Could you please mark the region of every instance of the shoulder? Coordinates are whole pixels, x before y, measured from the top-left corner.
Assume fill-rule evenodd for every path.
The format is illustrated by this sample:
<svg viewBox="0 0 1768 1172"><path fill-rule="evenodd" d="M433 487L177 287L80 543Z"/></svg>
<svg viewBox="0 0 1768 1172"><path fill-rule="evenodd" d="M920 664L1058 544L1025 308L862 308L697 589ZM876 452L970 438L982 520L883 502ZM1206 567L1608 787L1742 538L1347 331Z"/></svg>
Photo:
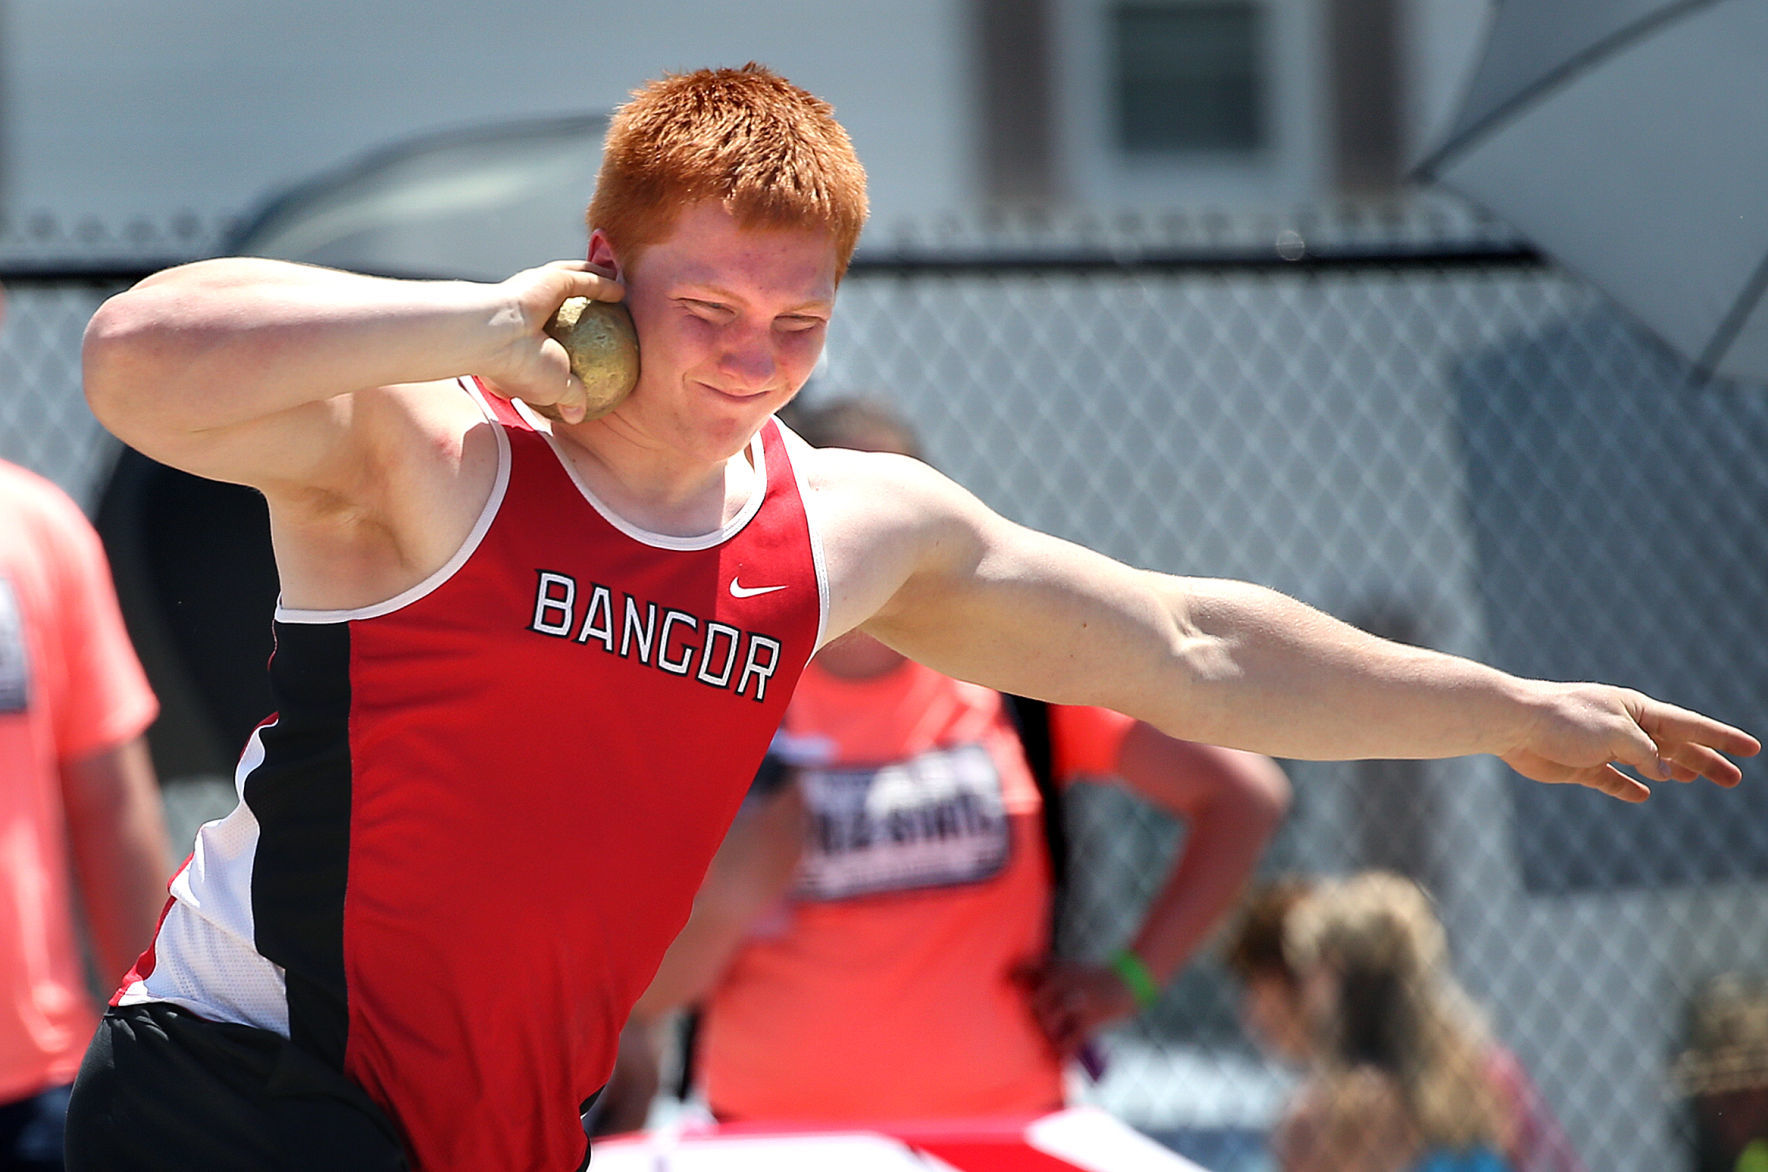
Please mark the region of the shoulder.
<svg viewBox="0 0 1768 1172"><path fill-rule="evenodd" d="M832 448L795 448L792 458L799 463L807 516L818 535L831 587L830 633L839 634L869 619L896 596L904 583L936 566L961 572L977 565L988 542L992 515L973 496L922 462L906 456Z"/></svg>
<svg viewBox="0 0 1768 1172"><path fill-rule="evenodd" d="M922 461L903 455L836 448L811 448L799 441L791 456L800 470L808 504L825 522L825 531L871 541L952 535L984 528L993 514L969 492Z"/></svg>
<svg viewBox="0 0 1768 1172"><path fill-rule="evenodd" d="M782 425L792 459L801 469L806 485L813 491L836 492L885 486L930 488L941 478L931 467L917 459L892 453L865 451L832 447L814 448Z"/></svg>

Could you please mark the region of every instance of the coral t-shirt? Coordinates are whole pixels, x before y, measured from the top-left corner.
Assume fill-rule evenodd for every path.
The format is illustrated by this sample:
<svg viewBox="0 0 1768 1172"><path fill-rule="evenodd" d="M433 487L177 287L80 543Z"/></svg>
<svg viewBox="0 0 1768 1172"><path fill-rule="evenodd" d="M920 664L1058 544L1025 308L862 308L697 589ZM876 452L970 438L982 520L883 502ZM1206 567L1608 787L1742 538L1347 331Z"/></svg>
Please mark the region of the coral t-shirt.
<svg viewBox="0 0 1768 1172"><path fill-rule="evenodd" d="M719 1117L737 1120L851 1121L992 1115L1050 1110L1063 1102L1062 1066L1037 1028L1014 969L1047 951L1051 878L1041 825L1041 801L1001 695L907 661L881 678L844 681L813 664L802 677L783 726L810 811L809 833L791 905L742 948L708 1004L699 1060L709 1105ZM1111 774L1131 719L1095 708L1050 708L1056 774L1063 779Z"/></svg>
<svg viewBox="0 0 1768 1172"><path fill-rule="evenodd" d="M73 1079L97 1022L74 929L66 821L60 779L61 766L132 740L156 715L156 702L126 634L99 539L75 503L47 480L0 461L0 868L0 1103L15 1100Z"/></svg>

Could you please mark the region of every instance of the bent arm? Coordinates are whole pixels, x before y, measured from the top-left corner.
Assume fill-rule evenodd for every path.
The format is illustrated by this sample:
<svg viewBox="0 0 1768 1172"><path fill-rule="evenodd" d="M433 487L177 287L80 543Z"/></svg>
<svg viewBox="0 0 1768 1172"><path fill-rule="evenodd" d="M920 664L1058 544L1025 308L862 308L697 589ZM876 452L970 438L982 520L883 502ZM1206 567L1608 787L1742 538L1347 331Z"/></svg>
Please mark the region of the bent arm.
<svg viewBox="0 0 1768 1172"><path fill-rule="evenodd" d="M1059 702L1098 704L1138 717L1175 737L1298 759L1435 758L1491 752L1535 780L1587 784L1619 797L1642 801L1646 787L1612 768L1619 761L1655 779L1704 777L1731 786L1741 774L1723 755L1758 752L1756 738L1714 720L1620 688L1522 679L1466 659L1380 639L1272 590L1242 582L1169 576L1132 568L1070 543L1012 524L930 469L899 457L871 456L864 466L844 452L846 487L833 491L829 562L860 585L837 596L834 612L917 660L958 677ZM852 550L871 551L859 566Z"/></svg>
<svg viewBox="0 0 1768 1172"><path fill-rule="evenodd" d="M86 394L95 415L117 436L148 455L197 474L264 487L281 482L325 485L361 454L350 395L375 388L480 373L518 397L559 404L582 388L571 379L564 350L541 331L553 311L569 295L619 297L618 285L579 265L557 264L527 271L499 284L394 280L272 260L225 258L184 265L157 274L103 303L87 327L83 347Z"/></svg>
<svg viewBox="0 0 1768 1172"><path fill-rule="evenodd" d="M127 973L151 939L167 895L167 881L171 864L169 839L145 739L137 737L121 745L93 753L62 765L62 783L73 863L94 946L96 964L103 979L114 982Z"/></svg>
<svg viewBox="0 0 1768 1172"><path fill-rule="evenodd" d="M1233 904L1289 803L1288 779L1269 757L1174 740L1143 722L1130 729L1119 750L1115 769L1130 788L1156 805L1188 821L1183 849L1129 946L1158 986L1165 986L1198 949L1208 933ZM1138 1010L1134 992L1113 967L1051 956L1021 968L1020 976L1029 982L1031 1011L1059 1054L1073 1054L1099 1029Z"/></svg>
<svg viewBox="0 0 1768 1172"><path fill-rule="evenodd" d="M1261 755L1176 740L1143 723L1132 728L1118 754L1118 773L1129 787L1154 804L1186 821L1184 844L1167 879L1154 898L1130 946L1159 984L1165 985L1195 954L1211 930L1230 911L1290 804L1291 792L1287 777L1274 761Z"/></svg>

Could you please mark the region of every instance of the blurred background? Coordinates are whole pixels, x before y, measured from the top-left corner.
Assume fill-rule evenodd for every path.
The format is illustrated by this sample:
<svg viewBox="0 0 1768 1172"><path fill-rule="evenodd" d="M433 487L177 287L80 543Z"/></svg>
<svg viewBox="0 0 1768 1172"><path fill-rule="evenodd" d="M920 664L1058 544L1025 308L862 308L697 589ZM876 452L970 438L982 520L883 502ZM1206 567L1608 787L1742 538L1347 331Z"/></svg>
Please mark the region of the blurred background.
<svg viewBox="0 0 1768 1172"><path fill-rule="evenodd" d="M1685 354L1513 217L1418 176L1417 165L1457 133L1499 6L1474 0L898 0L876 4L528 3L159 0L0 0L0 278L9 294L0 350L0 454L57 480L100 520L136 641L167 707L152 739L179 841L230 802L231 757L268 705L260 681L275 583L252 494L192 483L115 447L79 397L79 333L102 297L169 263L245 250L391 273L488 278L577 250L602 120L634 85L665 71L760 60L834 103L869 170L874 212L842 294L826 362L805 394L886 393L919 421L934 461L1006 514L1145 567L1262 581L1373 630L1545 677L1622 680L1754 730L1768 729L1768 578L1768 388ZM1643 809L1522 783L1491 759L1437 763L1290 764L1298 800L1263 869L1329 875L1377 865L1418 877L1438 899L1462 978L1527 1065L1591 1169L1649 1172L1697 1167L1691 1112L1668 1079L1695 989L1716 972L1768 970L1768 795L1753 764L1741 790L1666 788ZM1150 1015L1108 1038L1108 1072L1082 1094L1220 1172L1251 1167L1287 1084L1242 1035L1230 982L1213 958L1193 966ZM1077 856L1065 946L1101 956L1122 944L1181 830L1104 787L1069 805Z"/></svg>

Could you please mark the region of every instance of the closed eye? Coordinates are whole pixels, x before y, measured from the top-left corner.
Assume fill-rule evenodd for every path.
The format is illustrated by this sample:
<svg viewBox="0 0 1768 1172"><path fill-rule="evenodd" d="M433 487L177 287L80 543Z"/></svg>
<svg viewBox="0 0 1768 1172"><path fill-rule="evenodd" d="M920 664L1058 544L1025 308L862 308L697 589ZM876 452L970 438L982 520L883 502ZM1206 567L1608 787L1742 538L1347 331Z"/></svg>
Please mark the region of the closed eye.
<svg viewBox="0 0 1768 1172"><path fill-rule="evenodd" d="M676 298L676 303L691 313L706 320L722 322L730 320L736 313L728 306L715 302L691 298Z"/></svg>

